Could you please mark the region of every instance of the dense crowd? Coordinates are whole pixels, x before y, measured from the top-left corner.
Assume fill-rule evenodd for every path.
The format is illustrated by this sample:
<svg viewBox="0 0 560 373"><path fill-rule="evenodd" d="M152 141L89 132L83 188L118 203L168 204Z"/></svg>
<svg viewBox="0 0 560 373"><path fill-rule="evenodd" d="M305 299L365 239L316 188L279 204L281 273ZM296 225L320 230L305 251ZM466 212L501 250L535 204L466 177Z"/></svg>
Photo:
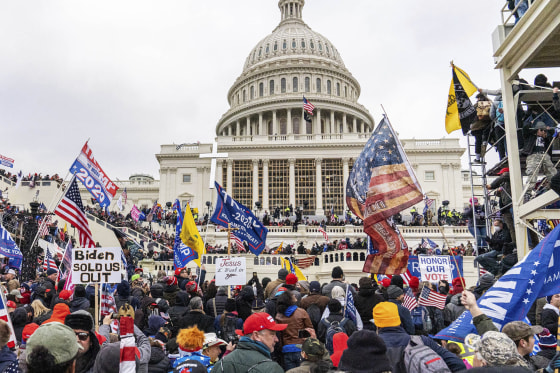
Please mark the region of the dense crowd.
<svg viewBox="0 0 560 373"><path fill-rule="evenodd" d="M50 269L31 281L20 283L14 270L6 268L2 277L7 309L12 325L0 320L0 372L114 372L118 370L134 372L253 372L404 372L431 371L426 367L455 372L475 367L494 367L500 371L530 372L558 366L559 357L555 356L560 294L536 301L527 315L533 326L518 320L505 325L500 334L487 315L483 314L475 302L494 284L495 278L490 272L482 276L476 286L465 291L463 278L435 283L421 282L414 276L406 283L399 274L378 282L369 277L362 277L357 285L345 282L342 267L333 268L330 283L301 281L293 274L281 268L276 279L260 278L256 273L246 285L230 288L216 285L214 279L209 281L203 265L199 277L185 268L176 270L172 277L162 272L153 278L137 268L128 271L129 280L124 280L114 288L106 287L102 293L101 317L96 317L94 286L77 285L71 290L64 290L65 280L58 280L58 270ZM433 338L437 333L460 316L465 309L470 311L479 335L468 335L464 345ZM444 307L418 305L410 310L403 302L406 293L418 298L425 287L443 296ZM352 292L355 318L347 315L347 292ZM136 351L128 361L123 356L123 344ZM540 352L532 356L535 334L539 335ZM15 346L8 347L12 330L15 335ZM427 361L439 361L434 366L424 365ZM131 254L123 247L126 257Z"/></svg>

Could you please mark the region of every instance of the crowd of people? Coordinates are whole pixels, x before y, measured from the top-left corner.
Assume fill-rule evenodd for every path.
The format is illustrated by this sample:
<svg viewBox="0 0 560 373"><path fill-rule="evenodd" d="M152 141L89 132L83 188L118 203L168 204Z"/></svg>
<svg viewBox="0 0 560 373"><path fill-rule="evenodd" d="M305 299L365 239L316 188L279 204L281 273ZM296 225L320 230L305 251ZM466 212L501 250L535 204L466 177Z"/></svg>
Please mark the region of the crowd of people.
<svg viewBox="0 0 560 373"><path fill-rule="evenodd" d="M476 286L466 290L463 278L430 283L411 276L407 284L399 274L376 282L372 277L362 277L357 284L346 283L342 267L333 267L329 283L301 281L286 269L279 269L277 279L253 277L245 285L232 288L216 286L214 278L209 281L203 265L198 277L185 268L178 268L171 277L162 272L153 278L144 274L142 268L136 268L119 285L104 290L100 318L95 309L95 291L93 286L76 285L73 290L64 290L64 280L58 281L58 270L50 269L31 281L20 283L14 270L6 268L1 279L11 325L0 320L0 372L114 372L128 365L129 372L212 372L217 373L270 372L379 372L460 371L469 370L532 372L560 366L560 358L556 354L560 293L534 302L528 315L531 325L519 321L509 322L499 333L489 316L483 314L476 302L494 283L496 277L490 273L483 275ZM478 335L468 335L463 345L433 338L437 333L458 318L466 310L471 312ZM445 298L445 307L417 305L411 309L403 302L406 293L418 298L425 287ZM540 352L532 355L536 333L539 337ZM355 307L355 317L349 317L347 307ZM136 353L122 355L124 345ZM347 292L352 293L353 305L347 303ZM14 345L9 346L12 331L15 337Z"/></svg>

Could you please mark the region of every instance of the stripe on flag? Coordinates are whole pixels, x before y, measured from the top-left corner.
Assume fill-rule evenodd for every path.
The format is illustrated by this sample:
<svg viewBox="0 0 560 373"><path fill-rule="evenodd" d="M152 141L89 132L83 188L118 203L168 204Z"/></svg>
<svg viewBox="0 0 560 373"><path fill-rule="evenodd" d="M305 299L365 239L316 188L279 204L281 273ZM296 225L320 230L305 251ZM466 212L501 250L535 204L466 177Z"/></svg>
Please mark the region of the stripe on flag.
<svg viewBox="0 0 560 373"><path fill-rule="evenodd" d="M427 287L424 287L419 297L418 301L418 305L427 306L433 306L439 309L445 309L446 295L440 294L432 290Z"/></svg>
<svg viewBox="0 0 560 373"><path fill-rule="evenodd" d="M16 339L13 326L10 318L8 314L6 305L6 301L3 294L1 294L0 297L0 319L1 319L8 323L10 328L10 338L7 344L8 348L14 348L16 343Z"/></svg>
<svg viewBox="0 0 560 373"><path fill-rule="evenodd" d="M314 263L316 256L308 256L310 257L302 258L301 258L297 260L297 264L299 268L304 269L309 267L314 264Z"/></svg>
<svg viewBox="0 0 560 373"><path fill-rule="evenodd" d="M412 310L417 307L418 303L410 287L408 287L404 293L403 304L404 307L411 311Z"/></svg>
<svg viewBox="0 0 560 373"><path fill-rule="evenodd" d="M313 111L315 108L315 106L308 101L305 97L304 95L303 98L303 107L305 111L311 115L313 115Z"/></svg>
<svg viewBox="0 0 560 373"><path fill-rule="evenodd" d="M327 233L323 228L324 227L319 226L318 230L323 236L326 241L329 241L329 237Z"/></svg>

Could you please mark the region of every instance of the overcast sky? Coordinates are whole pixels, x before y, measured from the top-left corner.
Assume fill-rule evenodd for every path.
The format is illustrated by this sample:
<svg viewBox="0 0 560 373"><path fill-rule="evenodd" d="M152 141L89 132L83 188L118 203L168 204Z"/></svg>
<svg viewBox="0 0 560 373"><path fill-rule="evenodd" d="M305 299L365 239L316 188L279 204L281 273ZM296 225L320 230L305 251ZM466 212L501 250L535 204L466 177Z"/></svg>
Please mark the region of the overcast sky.
<svg viewBox="0 0 560 373"><path fill-rule="evenodd" d="M156 155L162 144L213 141L217 121L228 108L226 93L242 70L243 64L251 49L277 26L281 16L275 0L252 0L76 1L4 1L0 2L0 121L0 154L15 159L15 171L65 174L88 137L94 155L110 178L124 180L134 173L147 173L159 178ZM336 46L347 67L360 83L362 90L359 100L379 122L383 105L401 138L423 138L460 137L459 131L447 136L444 127L444 118L451 75L450 61L465 70L479 87L499 88L500 82L492 57L491 33L501 21L500 10L505 1L483 0L431 0L426 2L394 0L307 0L303 12L304 21L314 30L325 36ZM521 75L531 82L537 72L529 71Z"/></svg>

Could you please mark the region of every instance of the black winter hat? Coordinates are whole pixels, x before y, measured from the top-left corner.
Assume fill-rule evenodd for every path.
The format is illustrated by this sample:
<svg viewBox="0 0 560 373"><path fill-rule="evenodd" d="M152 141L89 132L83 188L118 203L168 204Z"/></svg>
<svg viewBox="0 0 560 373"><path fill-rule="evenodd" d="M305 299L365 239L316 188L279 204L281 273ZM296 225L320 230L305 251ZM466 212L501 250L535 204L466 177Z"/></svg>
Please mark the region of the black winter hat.
<svg viewBox="0 0 560 373"><path fill-rule="evenodd" d="M234 299L228 298L226 301L225 307L224 308L226 312L232 312L236 311L236 303Z"/></svg>
<svg viewBox="0 0 560 373"><path fill-rule="evenodd" d="M86 295L86 291L84 286L82 285L76 285L74 289L74 296L77 297L85 297Z"/></svg>
<svg viewBox="0 0 560 373"><path fill-rule="evenodd" d="M88 312L83 310L79 310L66 316L64 324L73 329L78 329L90 331L93 330L93 320L92 316Z"/></svg>
<svg viewBox="0 0 560 373"><path fill-rule="evenodd" d="M404 282L401 276L399 275L393 275L393 276L391 279L391 285L393 285L398 286L401 290L402 288L403 290Z"/></svg>
<svg viewBox="0 0 560 373"><path fill-rule="evenodd" d="M339 266L337 266L332 269L331 277L334 279L337 278L342 278L344 274L342 268Z"/></svg>
<svg viewBox="0 0 560 373"><path fill-rule="evenodd" d="M386 355L387 348L384 341L373 331L364 329L353 333L347 341L348 348L342 354L338 367L339 370L355 373L373 373L391 371L391 365Z"/></svg>
<svg viewBox="0 0 560 373"><path fill-rule="evenodd" d="M159 298L163 298L164 289L162 285L157 283L155 284L153 284L150 288L150 292L151 296L155 299Z"/></svg>

